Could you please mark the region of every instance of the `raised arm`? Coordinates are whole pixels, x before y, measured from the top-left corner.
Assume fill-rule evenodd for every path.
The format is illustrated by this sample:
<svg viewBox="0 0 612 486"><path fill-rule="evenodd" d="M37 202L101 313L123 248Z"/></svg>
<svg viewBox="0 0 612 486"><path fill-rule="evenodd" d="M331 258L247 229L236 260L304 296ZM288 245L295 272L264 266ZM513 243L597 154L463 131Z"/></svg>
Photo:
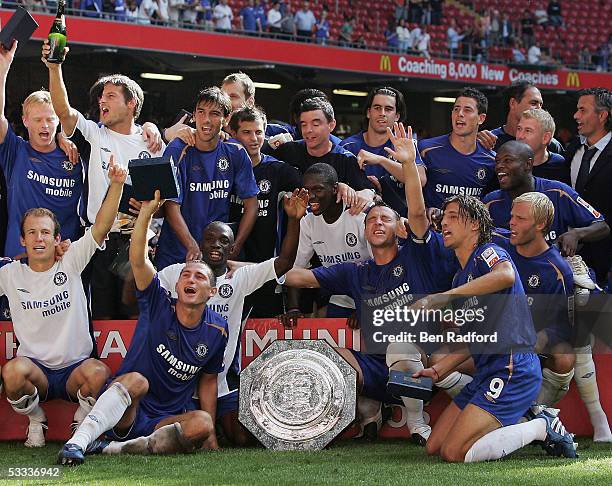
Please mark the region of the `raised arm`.
<svg viewBox="0 0 612 486"><path fill-rule="evenodd" d="M91 229L92 234L98 245L102 245L111 229L116 218L124 184L127 176L127 170L115 164L113 155L111 155L108 172L110 183L106 196L96 216L96 220Z"/></svg>
<svg viewBox="0 0 612 486"><path fill-rule="evenodd" d="M275 271L277 276L283 275L292 268L296 257L299 236L300 222L301 218L305 215L308 203L308 191L305 189L295 189L291 195L286 195L283 202L285 211L289 217L287 227L287 231L282 243L279 255L274 261Z"/></svg>
<svg viewBox="0 0 612 486"><path fill-rule="evenodd" d="M49 43L46 39L43 44L41 61L47 66L49 73L49 89L54 110L59 118L63 130L66 135L71 136L75 130L78 118L78 114L77 110L72 108L69 103L67 90L63 80L61 63L50 63L46 61L50 51ZM65 55L66 57L69 49L65 47Z"/></svg>
<svg viewBox="0 0 612 486"><path fill-rule="evenodd" d="M285 284L291 287L304 288L318 288L320 287L319 283L311 270L307 269L294 268L285 274Z"/></svg>
<svg viewBox="0 0 612 486"><path fill-rule="evenodd" d="M393 131L389 128L387 128L394 149L385 147L386 151L402 164L402 169L404 178L405 192L408 210L408 222L411 232L418 238L424 237L429 227L420 179L415 161L416 159L416 151L412 137L412 130L409 125L405 130L403 124L396 123Z"/></svg>
<svg viewBox="0 0 612 486"><path fill-rule="evenodd" d="M7 50L0 44L0 143L3 143L7 133L8 127L8 121L5 116L6 88L6 81L14 56L17 46L17 41L14 41L13 45L10 50Z"/></svg>
<svg viewBox="0 0 612 486"><path fill-rule="evenodd" d="M160 199L160 193L158 189L155 193L155 199L150 201L143 201L132 233L129 251L129 258L135 280L136 286L139 290L144 290L149 286L155 275L155 269L148 257L148 245L146 235L153 215L159 208L163 202Z"/></svg>

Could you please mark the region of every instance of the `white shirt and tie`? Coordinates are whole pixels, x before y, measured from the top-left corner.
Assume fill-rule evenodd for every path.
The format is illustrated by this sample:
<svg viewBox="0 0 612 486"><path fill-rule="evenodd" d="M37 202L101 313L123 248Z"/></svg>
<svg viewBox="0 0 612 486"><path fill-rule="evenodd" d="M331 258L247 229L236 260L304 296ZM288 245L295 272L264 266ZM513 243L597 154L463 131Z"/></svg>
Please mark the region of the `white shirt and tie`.
<svg viewBox="0 0 612 486"><path fill-rule="evenodd" d="M586 142L586 138L581 136L580 138L582 145L576 152L571 162L570 169L570 174L572 187L576 188L576 183L585 151L589 149L596 148L597 150L590 161L589 172L592 170L599 156L612 138L612 132L608 132L607 134L594 144L587 149Z"/></svg>

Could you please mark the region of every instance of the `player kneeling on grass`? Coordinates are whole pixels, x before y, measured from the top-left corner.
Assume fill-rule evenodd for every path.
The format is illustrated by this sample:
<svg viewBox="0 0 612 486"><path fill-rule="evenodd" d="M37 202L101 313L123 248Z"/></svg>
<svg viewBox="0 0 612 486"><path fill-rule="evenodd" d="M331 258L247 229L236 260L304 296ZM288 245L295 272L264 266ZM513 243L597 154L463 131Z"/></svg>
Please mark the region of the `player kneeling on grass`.
<svg viewBox="0 0 612 486"><path fill-rule="evenodd" d="M84 463L84 453L106 453L167 454L193 451L207 442L209 448L217 448L214 430L214 420L217 395L217 374L223 370L223 358L228 338L226 320L207 306L207 302L216 292L214 273L207 264L199 260L188 262L183 269L176 284L177 301L173 300L161 286L154 268L149 259L146 233L153 215L160 206L159 190L154 200L143 202L131 239L130 260L138 292L138 300L141 313L149 318L139 321L132 344L116 376L73 436L63 447L58 456L58 464L75 465ZM192 410L191 397L197 384L202 410ZM96 440L104 431L115 440L111 442Z"/></svg>
<svg viewBox="0 0 612 486"><path fill-rule="evenodd" d="M473 342L447 355L431 367L415 373L414 377L427 376L437 381L450 373L471 356L477 370L472 382L466 385L445 410L434 427L426 446L428 454L439 455L447 462L473 462L498 459L536 440L544 441L546 451L555 456L576 457L573 436L567 432L556 415L548 410L541 411L528 422L518 423L537 397L542 378L538 356L533 353L536 337L524 290L513 262L506 251L491 242L492 221L486 207L476 198L469 196L453 196L445 201L442 223L442 234L445 247L453 249L461 267L456 274L451 291L427 297L416 303L416 306L434 308L443 306L455 299L461 308L466 309L475 304L485 309L483 322L465 323L458 331L467 336L476 331L480 336L497 336L497 345ZM457 295L456 288L471 282L471 297Z"/></svg>
<svg viewBox="0 0 612 486"><path fill-rule="evenodd" d="M16 412L30 418L26 447L41 447L45 445L44 432L47 428L46 416L39 403L57 398L80 403L74 417L74 424L80 423L90 411L100 390L110 374L106 365L90 357L93 349L93 338L89 331L88 306L81 278L81 273L97 250L101 249L116 216L127 171L115 165L112 155L108 174L111 184L103 204L97 214L95 224L80 239L73 243L60 261L56 261L56 251L60 243L60 228L55 214L44 207L26 211L21 224L21 244L26 247L27 263L16 261L0 268L0 294L7 295L11 309L14 330L19 343L17 355L2 368L2 376L8 401Z"/></svg>

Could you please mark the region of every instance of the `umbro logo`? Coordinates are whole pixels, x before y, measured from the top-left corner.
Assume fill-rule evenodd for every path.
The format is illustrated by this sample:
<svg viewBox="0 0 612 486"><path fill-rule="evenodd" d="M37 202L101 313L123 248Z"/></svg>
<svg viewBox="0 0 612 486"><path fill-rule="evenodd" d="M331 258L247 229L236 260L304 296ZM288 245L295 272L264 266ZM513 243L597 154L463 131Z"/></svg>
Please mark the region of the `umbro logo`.
<svg viewBox="0 0 612 486"><path fill-rule="evenodd" d="M100 147L100 150L105 151L103 152L111 153L111 150L107 148L103 147Z"/></svg>
<svg viewBox="0 0 612 486"><path fill-rule="evenodd" d="M17 288L17 291L25 293L30 293L27 289L19 288Z"/></svg>
<svg viewBox="0 0 612 486"><path fill-rule="evenodd" d="M319 240L315 241L311 244L316 245L324 244L324 242Z"/></svg>

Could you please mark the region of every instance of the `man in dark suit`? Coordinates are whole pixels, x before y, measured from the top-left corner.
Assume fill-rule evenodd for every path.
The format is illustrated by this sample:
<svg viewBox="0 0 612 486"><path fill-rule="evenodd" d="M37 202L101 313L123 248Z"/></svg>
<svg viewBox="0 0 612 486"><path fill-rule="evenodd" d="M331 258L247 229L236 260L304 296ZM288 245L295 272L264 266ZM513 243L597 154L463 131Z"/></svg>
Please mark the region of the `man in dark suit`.
<svg viewBox="0 0 612 486"><path fill-rule="evenodd" d="M612 186L612 92L604 88L592 88L580 91L577 110L574 116L578 126L579 139L569 145L566 155L566 162L570 169L572 187L590 204L602 212L608 225L612 227L612 197L610 193ZM598 283L603 284L612 264L612 235L602 240L584 245L580 252L588 264L595 270Z"/></svg>

